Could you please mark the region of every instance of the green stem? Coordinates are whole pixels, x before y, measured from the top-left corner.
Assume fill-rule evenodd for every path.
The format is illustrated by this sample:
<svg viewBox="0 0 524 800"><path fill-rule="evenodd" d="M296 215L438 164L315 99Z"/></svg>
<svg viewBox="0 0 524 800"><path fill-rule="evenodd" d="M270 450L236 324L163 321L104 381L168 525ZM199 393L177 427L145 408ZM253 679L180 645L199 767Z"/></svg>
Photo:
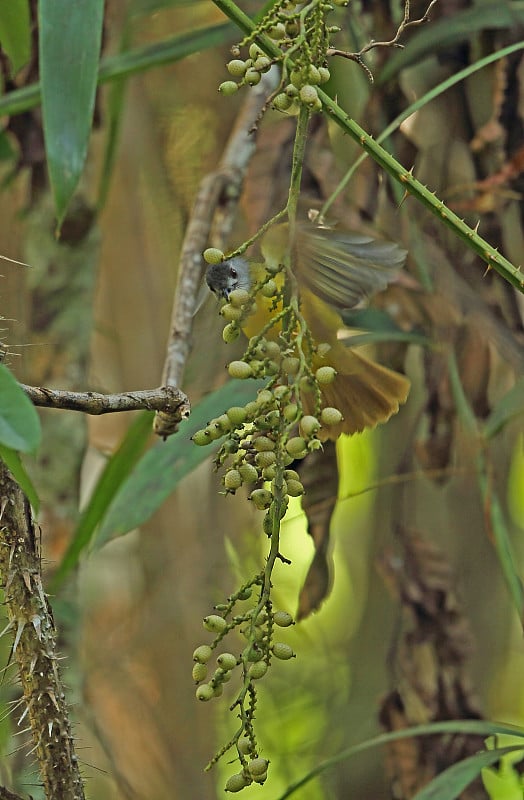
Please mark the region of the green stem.
<svg viewBox="0 0 524 800"><path fill-rule="evenodd" d="M463 221L405 168L386 151L363 129L342 110L338 104L319 88L318 92L325 112L347 133L386 171L404 187L406 192L411 194L424 205L458 236L487 263L489 268L493 268L505 279L524 293L524 276L520 269L513 265Z"/></svg>

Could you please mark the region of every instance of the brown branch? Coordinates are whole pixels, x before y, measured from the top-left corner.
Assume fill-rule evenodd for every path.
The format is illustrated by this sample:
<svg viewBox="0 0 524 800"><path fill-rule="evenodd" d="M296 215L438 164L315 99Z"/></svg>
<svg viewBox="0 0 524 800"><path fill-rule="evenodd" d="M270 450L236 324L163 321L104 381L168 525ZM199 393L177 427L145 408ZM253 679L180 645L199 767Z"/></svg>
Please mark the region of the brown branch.
<svg viewBox="0 0 524 800"><path fill-rule="evenodd" d="M171 318L171 327L163 373L162 384L171 387L180 386L190 349L190 340L198 290L203 278L205 266L201 255L207 244L213 223L213 245L223 248L230 232L246 169L255 149L255 137L250 131L256 123L267 94L272 90L275 76L272 70L263 76L261 82L250 90L230 137L217 170L204 178L200 185L181 251L177 284ZM165 438L176 431L179 420L168 413L158 412L155 418L154 427L155 434Z"/></svg>
<svg viewBox="0 0 524 800"><path fill-rule="evenodd" d="M75 392L64 390L56 390L40 387L35 387L19 384L34 405L48 408L78 411L92 415L99 415L110 413L137 410L149 410L160 411L177 418L179 422L189 414L189 403L184 393L174 387L166 386L154 389L114 394L105 394L94 392Z"/></svg>
<svg viewBox="0 0 524 800"><path fill-rule="evenodd" d="M0 583L4 593L4 602L13 638L12 657L17 664L26 707L23 716L28 718L33 741L32 751L37 759L47 800L84 800L84 791L74 744L64 691L59 672L56 645L57 636L51 609L42 585L38 536L31 515L30 505L19 486L13 479L4 464L0 461Z"/></svg>
<svg viewBox="0 0 524 800"><path fill-rule="evenodd" d="M410 0L406 0L404 7L404 15L394 37L388 41L378 41L372 40L358 52L351 53L334 48L328 48L327 52L327 56L339 56L353 61L363 68L371 82L373 82L373 75L362 59L363 55L375 48L382 47L393 47L402 48L405 46L398 41L408 28L418 26L428 21L430 11L438 0L431 0L423 16L415 20L410 20Z"/></svg>

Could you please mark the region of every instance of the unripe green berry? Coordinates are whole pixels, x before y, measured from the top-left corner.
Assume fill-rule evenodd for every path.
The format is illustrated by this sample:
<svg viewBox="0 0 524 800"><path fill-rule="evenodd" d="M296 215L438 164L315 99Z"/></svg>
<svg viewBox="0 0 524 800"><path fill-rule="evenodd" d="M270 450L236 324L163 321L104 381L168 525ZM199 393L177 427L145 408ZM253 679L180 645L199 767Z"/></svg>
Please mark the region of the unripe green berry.
<svg viewBox="0 0 524 800"><path fill-rule="evenodd" d="M329 366L323 366L316 370L315 377L319 384L327 385L333 382L336 376L336 371L333 367Z"/></svg>
<svg viewBox="0 0 524 800"><path fill-rule="evenodd" d="M259 72L252 68L249 68L246 72L244 78L245 83L251 86L257 85L261 81L261 76Z"/></svg>
<svg viewBox="0 0 524 800"><path fill-rule="evenodd" d="M301 101L307 105L313 105L317 101L318 97L318 93L315 87L309 84L306 84L300 88L299 95Z"/></svg>
<svg viewBox="0 0 524 800"><path fill-rule="evenodd" d="M245 73L246 69L246 65L244 61L239 59L234 59L227 63L226 67L229 73L235 77L242 77Z"/></svg>
<svg viewBox="0 0 524 800"><path fill-rule="evenodd" d="M302 436L308 438L316 434L320 428L320 423L316 417L310 415L306 415L300 420L299 427Z"/></svg>
<svg viewBox="0 0 524 800"><path fill-rule="evenodd" d="M321 80L321 84L323 84L329 81L330 77L331 77L329 69L325 67L320 67L318 71L319 71L320 76Z"/></svg>
<svg viewBox="0 0 524 800"><path fill-rule="evenodd" d="M322 424L329 426L339 424L343 420L343 416L339 409L332 407L325 407L321 412L320 416Z"/></svg>
<svg viewBox="0 0 524 800"><path fill-rule="evenodd" d="M267 661L255 661L255 663L250 666L247 672L249 678L255 681L259 681L261 677L262 679L267 671Z"/></svg>
<svg viewBox="0 0 524 800"><path fill-rule="evenodd" d="M245 421L246 417L246 413L245 408L236 406L229 408L226 413L231 423L234 427L238 427Z"/></svg>
<svg viewBox="0 0 524 800"><path fill-rule="evenodd" d="M214 695L214 688L209 684L205 683L200 685L196 690L195 694L197 699L201 701L206 702L212 699Z"/></svg>
<svg viewBox="0 0 524 800"><path fill-rule="evenodd" d="M242 310L234 307L230 303L225 303L220 310L221 315L227 322L237 322L242 316Z"/></svg>
<svg viewBox="0 0 524 800"><path fill-rule="evenodd" d="M237 92L239 88L237 83L233 81L226 81L222 83L218 88L219 92L225 96L230 96Z"/></svg>
<svg viewBox="0 0 524 800"><path fill-rule="evenodd" d="M282 359L282 371L289 375L294 375L298 373L300 366L300 359L296 357L289 356Z"/></svg>
<svg viewBox="0 0 524 800"><path fill-rule="evenodd" d="M212 653L212 649L207 645L201 645L196 648L193 654L193 660L198 663L205 664L210 660Z"/></svg>
<svg viewBox="0 0 524 800"><path fill-rule="evenodd" d="M290 82L294 87L299 88L304 84L304 79L301 70L293 69L290 75Z"/></svg>
<svg viewBox="0 0 524 800"><path fill-rule="evenodd" d="M268 30L268 34L270 38L276 41L282 40L286 35L286 31L285 27L283 23L280 22Z"/></svg>
<svg viewBox="0 0 524 800"><path fill-rule="evenodd" d="M263 532L269 537L271 537L273 530L273 522L272 517L270 513L265 515L263 522Z"/></svg>
<svg viewBox="0 0 524 800"><path fill-rule="evenodd" d="M195 663L192 670L192 677L195 683L199 683L205 679L207 675L207 665L200 663Z"/></svg>
<svg viewBox="0 0 524 800"><path fill-rule="evenodd" d="M273 399L273 393L269 390L264 389L259 391L257 397L257 401L256 401L259 406L264 406L272 403Z"/></svg>
<svg viewBox="0 0 524 800"><path fill-rule="evenodd" d="M276 400L282 400L288 396L290 392L289 386L284 385L277 385L273 390L273 394Z"/></svg>
<svg viewBox="0 0 524 800"><path fill-rule="evenodd" d="M287 480L287 494L292 497L298 497L304 494L304 488L303 484L299 481L293 480Z"/></svg>
<svg viewBox="0 0 524 800"><path fill-rule="evenodd" d="M347 7L348 5L348 0L331 0L332 3L333 1L333 5L339 7Z"/></svg>
<svg viewBox="0 0 524 800"><path fill-rule="evenodd" d="M203 622L204 628L210 632L217 633L222 633L226 629L227 625L226 621L223 617L213 614L204 618Z"/></svg>
<svg viewBox="0 0 524 800"><path fill-rule="evenodd" d="M249 55L253 62L259 57L263 55L264 55L264 51L255 43L252 43L249 48Z"/></svg>
<svg viewBox="0 0 524 800"><path fill-rule="evenodd" d="M250 646L246 648L242 655L247 661L254 663L261 661L263 657L263 653L259 647L254 645L250 645ZM247 632L248 637L250 632Z"/></svg>
<svg viewBox="0 0 524 800"><path fill-rule="evenodd" d="M257 71L262 72L267 72L271 67L271 61L268 57L264 55L265 56L260 56L256 59L254 63L254 67Z"/></svg>
<svg viewBox="0 0 524 800"><path fill-rule="evenodd" d="M258 467L265 469L275 464L276 460L276 455L274 451L264 451L259 453L255 457L255 461Z"/></svg>
<svg viewBox="0 0 524 800"><path fill-rule="evenodd" d="M273 655L277 658L281 660L288 660L294 657L295 655L291 647L287 643L279 642L275 642L272 646Z"/></svg>
<svg viewBox="0 0 524 800"><path fill-rule="evenodd" d="M290 83L285 87L284 91L287 96L292 100L297 97L298 97L298 89L294 84Z"/></svg>
<svg viewBox="0 0 524 800"><path fill-rule="evenodd" d="M231 343L239 337L240 331L239 327L234 323L236 322L231 322L226 325L222 331L222 335L223 341L227 344Z"/></svg>
<svg viewBox="0 0 524 800"><path fill-rule="evenodd" d="M277 626L282 627L288 627L294 624L293 616L288 612L283 610L279 610L274 613L273 617L273 621Z"/></svg>
<svg viewBox="0 0 524 800"><path fill-rule="evenodd" d="M238 470L234 469L230 469L225 473L224 478L224 485L227 490L234 491L239 488L242 484L242 479L240 474Z"/></svg>
<svg viewBox="0 0 524 800"><path fill-rule="evenodd" d="M263 510L268 509L270 505L272 500L272 495L268 490L262 489L255 489L250 495L250 499L258 510Z"/></svg>
<svg viewBox="0 0 524 800"><path fill-rule="evenodd" d="M288 110L291 106L292 102L291 98L283 92L281 92L274 98L273 103L274 108L278 110L283 112Z"/></svg>
<svg viewBox="0 0 524 800"><path fill-rule="evenodd" d="M248 483L254 483L259 479L259 475L258 471L254 465L247 463L243 463L238 467L238 471L241 477L243 482Z"/></svg>
<svg viewBox="0 0 524 800"><path fill-rule="evenodd" d="M262 452L273 451L275 448L275 442L268 437L262 435L257 437L253 442L254 448L258 453Z"/></svg>
<svg viewBox="0 0 524 800"><path fill-rule="evenodd" d="M265 772L253 777L253 781L258 784L264 784L267 779L268 774L266 770Z"/></svg>
<svg viewBox="0 0 524 800"><path fill-rule="evenodd" d="M220 250L216 248L210 248L206 249L203 253L203 257L206 263L215 265L221 263L224 259L224 253Z"/></svg>
<svg viewBox="0 0 524 800"><path fill-rule="evenodd" d="M276 283L273 279L269 279L263 286L260 291L263 296L267 298L271 298L277 294L278 288ZM280 349L277 344L277 346L280 354ZM276 344L275 342L271 344Z"/></svg>
<svg viewBox="0 0 524 800"><path fill-rule="evenodd" d="M271 481L275 478L276 474L276 468L275 464L272 464L263 468L262 473L262 478L266 481Z"/></svg>
<svg viewBox="0 0 524 800"><path fill-rule="evenodd" d="M256 401L251 401L246 404L244 408L246 416L246 419L250 420L257 416L259 412L259 407Z"/></svg>
<svg viewBox="0 0 524 800"><path fill-rule="evenodd" d="M214 697L218 697L222 696L223 692L223 687L222 683L218 683L220 684L215 684L213 687L213 695Z"/></svg>
<svg viewBox="0 0 524 800"><path fill-rule="evenodd" d="M298 481L300 480L300 476L299 475L295 470L291 469L286 469L284 472L284 477L287 481L292 480Z"/></svg>
<svg viewBox="0 0 524 800"><path fill-rule="evenodd" d="M287 441L286 448L287 452L292 456L298 458L302 457L306 451L306 443L303 437L293 437Z"/></svg>
<svg viewBox="0 0 524 800"><path fill-rule="evenodd" d="M210 443L213 439L209 430L207 429L202 429L195 432L192 437L192 441L199 446L204 446Z"/></svg>
<svg viewBox="0 0 524 800"><path fill-rule="evenodd" d="M239 753L243 755L247 755L252 751L252 745L250 739L247 737L241 737L237 742L237 748Z"/></svg>
<svg viewBox="0 0 524 800"><path fill-rule="evenodd" d="M284 418L289 422L293 422L296 420L298 413L298 408L297 404L293 403L289 403L284 407L283 412Z"/></svg>
<svg viewBox="0 0 524 800"><path fill-rule="evenodd" d="M240 791L250 784L250 780L243 772L239 772L229 777L225 785L225 792L236 793Z"/></svg>
<svg viewBox="0 0 524 800"><path fill-rule="evenodd" d="M237 379L247 379L252 376L253 371L250 365L244 361L238 360L230 363L227 368L230 376Z"/></svg>
<svg viewBox="0 0 524 800"><path fill-rule="evenodd" d="M266 759L260 757L253 759L249 762L247 767L249 772L252 777L263 774L265 772L267 772L269 761Z"/></svg>
<svg viewBox="0 0 524 800"><path fill-rule="evenodd" d="M249 299L249 292L244 289L235 289L230 292L228 299L229 303L236 308L239 308L246 303Z"/></svg>
<svg viewBox="0 0 524 800"><path fill-rule="evenodd" d="M308 68L308 79L310 84L314 86L321 84L321 74L318 68L311 64Z"/></svg>
<svg viewBox="0 0 524 800"><path fill-rule="evenodd" d="M233 669L237 666L237 661L236 657L232 654L227 652L219 655L217 659L217 663L221 669L227 672Z"/></svg>

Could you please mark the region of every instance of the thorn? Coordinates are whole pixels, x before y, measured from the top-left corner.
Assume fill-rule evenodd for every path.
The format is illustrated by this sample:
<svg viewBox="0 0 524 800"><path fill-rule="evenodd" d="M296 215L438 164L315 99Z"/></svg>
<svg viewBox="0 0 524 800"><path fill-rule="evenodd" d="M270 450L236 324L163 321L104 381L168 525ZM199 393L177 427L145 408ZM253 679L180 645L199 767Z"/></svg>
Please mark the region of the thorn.
<svg viewBox="0 0 524 800"><path fill-rule="evenodd" d="M40 642L42 637L41 624L41 619L39 615L34 615L31 620L32 623L36 633L38 639Z"/></svg>
<svg viewBox="0 0 524 800"><path fill-rule="evenodd" d="M31 594L32 590L31 583L31 578L29 573L27 570L23 570L22 573L22 577L25 585L29 594Z"/></svg>
<svg viewBox="0 0 524 800"><path fill-rule="evenodd" d="M15 653L26 624L24 620L19 620L16 634L12 650L13 654Z"/></svg>

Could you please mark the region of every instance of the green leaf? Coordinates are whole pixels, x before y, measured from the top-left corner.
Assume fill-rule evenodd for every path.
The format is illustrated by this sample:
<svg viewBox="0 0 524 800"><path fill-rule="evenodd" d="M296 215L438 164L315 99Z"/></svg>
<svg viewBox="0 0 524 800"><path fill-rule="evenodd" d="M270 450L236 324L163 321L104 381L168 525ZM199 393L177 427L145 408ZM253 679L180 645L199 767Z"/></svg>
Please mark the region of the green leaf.
<svg viewBox="0 0 524 800"><path fill-rule="evenodd" d="M484 424L484 435L488 439L495 435L511 420L524 412L524 377L521 377L515 384L502 398L497 404Z"/></svg>
<svg viewBox="0 0 524 800"><path fill-rule="evenodd" d="M462 11L458 11L447 17L431 22L431 24L418 29L410 38L404 49L395 51L394 55L389 59L377 80L378 85L382 85L398 74L399 71L414 64L423 59L457 43L470 40L475 34L486 29L502 29L517 30L524 22L524 10L515 3L499 2L486 2Z"/></svg>
<svg viewBox="0 0 524 800"><path fill-rule="evenodd" d="M40 504L38 495L32 482L22 463L19 453L10 448L0 445L0 458L6 465L14 478L30 502L35 514L38 513Z"/></svg>
<svg viewBox="0 0 524 800"><path fill-rule="evenodd" d="M36 410L6 366L0 363L0 444L15 450L25 452L33 452L38 448L41 438L41 431L40 422Z"/></svg>
<svg viewBox="0 0 524 800"><path fill-rule="evenodd" d="M44 134L48 166L59 226L63 219L84 167L91 128L95 101L103 19L104 0L40 0L38 7L39 31L39 51Z"/></svg>
<svg viewBox="0 0 524 800"><path fill-rule="evenodd" d="M0 40L3 52L8 56L14 76L20 68L29 61L31 44L29 5L27 0L9 0L9 2L0 3Z"/></svg>
<svg viewBox="0 0 524 800"><path fill-rule="evenodd" d="M56 591L68 573L75 567L82 552L90 543L97 525L103 517L122 484L140 457L151 435L153 415L152 411L139 414L128 430L122 442L117 450L108 460L105 467L100 476L89 500L80 517L77 527L70 544L53 578L51 586L52 591Z"/></svg>
<svg viewBox="0 0 524 800"><path fill-rule="evenodd" d="M489 766L506 754L522 749L521 746L510 746L487 751L480 752L453 765L441 773L419 792L415 796L412 800L454 800L474 780L479 776L482 769Z"/></svg>
<svg viewBox="0 0 524 800"><path fill-rule="evenodd" d="M95 544L100 545L117 536L124 534L145 522L160 506L181 480L218 449L219 441L204 447L196 446L189 438L199 429L205 427L208 421L232 405L242 405L252 399L257 389L264 384L259 381L231 381L203 399L193 410L189 419L182 422L177 433L164 442L159 442L145 454L115 497L103 521Z"/></svg>

